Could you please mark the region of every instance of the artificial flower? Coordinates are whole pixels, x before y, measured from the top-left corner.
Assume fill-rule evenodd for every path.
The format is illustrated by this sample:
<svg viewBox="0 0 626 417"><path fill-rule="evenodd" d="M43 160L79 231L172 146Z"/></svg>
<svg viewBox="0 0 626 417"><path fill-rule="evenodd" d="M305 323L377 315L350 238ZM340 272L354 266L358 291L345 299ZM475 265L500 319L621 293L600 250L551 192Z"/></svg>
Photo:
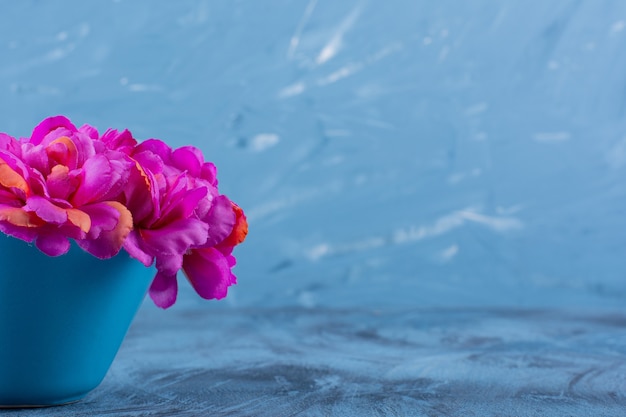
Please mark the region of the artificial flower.
<svg viewBox="0 0 626 417"><path fill-rule="evenodd" d="M154 139L138 142L127 129L122 131L111 129L100 135L94 127L87 125L76 128L64 115L44 119L33 131L30 137L19 139L0 133L0 231L36 245L40 250L50 256L59 256L69 251L71 238L84 250L103 260L116 255L122 248L132 257L147 266L155 265L157 271L149 292L152 299L159 307L167 308L175 302L177 293L177 273L182 269L194 289L204 298L224 298L229 286L237 281L231 270L236 263L232 249L244 240L247 232L247 222L241 209L218 191L215 165L205 161L200 150L191 146L172 149L165 142Z"/></svg>

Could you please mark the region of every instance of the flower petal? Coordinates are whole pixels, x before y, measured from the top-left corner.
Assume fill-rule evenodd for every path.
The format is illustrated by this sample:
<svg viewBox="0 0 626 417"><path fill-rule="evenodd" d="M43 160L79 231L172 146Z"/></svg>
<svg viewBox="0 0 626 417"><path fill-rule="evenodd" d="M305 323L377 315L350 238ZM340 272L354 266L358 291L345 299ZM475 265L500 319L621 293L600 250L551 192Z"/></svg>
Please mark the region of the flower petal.
<svg viewBox="0 0 626 417"><path fill-rule="evenodd" d="M52 232L50 233L40 233L37 237L35 244L42 252L50 256L54 257L62 255L68 252L70 248L70 243L67 237L59 233Z"/></svg>
<svg viewBox="0 0 626 417"><path fill-rule="evenodd" d="M21 145L21 158L24 163L33 169L42 173L47 173L49 170L49 158L45 148L41 145L37 145L35 146L30 143L25 143Z"/></svg>
<svg viewBox="0 0 626 417"><path fill-rule="evenodd" d="M168 162L170 160L172 149L166 143L160 140L156 139L149 139L141 142L135 149L135 153L142 153L147 151L154 154L159 156L162 161Z"/></svg>
<svg viewBox="0 0 626 417"><path fill-rule="evenodd" d="M46 198L38 196L32 196L27 199L26 204L23 208L27 211L34 213L45 222L60 225L64 223L68 220L68 216L66 210L55 205Z"/></svg>
<svg viewBox="0 0 626 417"><path fill-rule="evenodd" d="M144 229L139 232L145 244L146 249L158 257L158 255L184 254L191 246L202 245L206 240L208 230L208 226L203 222L195 218L190 218L174 221L165 226L158 229Z"/></svg>
<svg viewBox="0 0 626 417"><path fill-rule="evenodd" d="M64 116L53 116L45 119L36 126L33 131L30 138L29 142L35 145L40 144L46 136L51 132L59 128L64 128L72 132L76 132L77 130L75 126L71 123L69 119Z"/></svg>
<svg viewBox="0 0 626 417"><path fill-rule="evenodd" d="M91 228L92 222L90 216L82 210L70 208L71 209L66 209L67 213L68 219L70 223L79 228L85 233L89 233Z"/></svg>
<svg viewBox="0 0 626 417"><path fill-rule="evenodd" d="M22 191L26 195L30 194L30 189L29 185L24 177L15 170L0 156L0 185L1 185L7 188L16 188Z"/></svg>
<svg viewBox="0 0 626 417"><path fill-rule="evenodd" d="M46 178L46 186L51 197L56 198L67 199L76 189L79 183L78 179L69 175L69 167L62 165L55 165Z"/></svg>
<svg viewBox="0 0 626 417"><path fill-rule="evenodd" d="M186 171L191 175L195 177L199 177L201 173L203 163L204 163L202 152L198 148L191 146L185 146L176 149L172 152L171 157L174 166L182 171Z"/></svg>
<svg viewBox="0 0 626 417"><path fill-rule="evenodd" d="M142 241L137 230L132 230L127 237L124 242L123 246L126 251L132 258L136 259L146 266L150 266L154 261L154 256L146 252L142 247Z"/></svg>
<svg viewBox="0 0 626 417"><path fill-rule="evenodd" d="M83 205L80 210L86 214L89 218L91 224L88 238L96 238L104 231L110 231L114 229L119 222L120 213L118 209L105 202Z"/></svg>
<svg viewBox="0 0 626 417"><path fill-rule="evenodd" d="M98 221L103 222L102 218L95 219L92 217L92 229L100 228L97 235L90 233L86 239L77 240L78 245L84 250L101 259L107 259L112 257L118 253L122 247L133 226L132 215L125 206L118 202L111 201L98 204L98 206L102 205L109 206L118 212L117 221L113 229L109 230L105 230L100 222L98 226ZM95 206L86 206L82 209L91 216L90 211ZM94 209L91 213L96 213Z"/></svg>
<svg viewBox="0 0 626 417"><path fill-rule="evenodd" d="M158 188L151 172L142 170L144 169L137 162L129 171L129 178L123 191L126 205L132 213L136 224L151 225L159 217L160 213L158 194Z"/></svg>
<svg viewBox="0 0 626 417"><path fill-rule="evenodd" d="M23 204L21 199L13 193L7 190L2 190L4 189L0 188L0 206L3 205L8 205L13 207L17 207Z"/></svg>
<svg viewBox="0 0 626 417"><path fill-rule="evenodd" d="M235 203L231 203L232 205L232 209L236 216L236 221L231 233L224 241L218 244L219 247L233 247L243 242L247 236L248 230L248 225L246 217L242 209Z"/></svg>
<svg viewBox="0 0 626 417"><path fill-rule="evenodd" d="M178 289L176 275L164 274L158 271L149 289L149 294L154 303L161 308L166 309L172 306L176 301Z"/></svg>
<svg viewBox="0 0 626 417"><path fill-rule="evenodd" d="M206 187L201 187L188 190L187 191L185 181L182 181L184 189L176 189L168 193L164 199L165 201L162 205L160 214L160 218L157 223L169 222L174 219L187 218L191 215L198 204L202 199L206 197L208 191ZM177 182L172 186L177 188L177 186L181 183Z"/></svg>
<svg viewBox="0 0 626 417"><path fill-rule="evenodd" d="M17 226L5 221L0 221L0 231L9 236L11 236L27 242L31 242L38 236L37 229L33 228Z"/></svg>
<svg viewBox="0 0 626 417"><path fill-rule="evenodd" d="M126 129L121 132L114 129L108 129L102 136L100 139L108 148L120 151L126 154L130 154L130 153L137 144L137 142L132 136L131 132Z"/></svg>
<svg viewBox="0 0 626 417"><path fill-rule="evenodd" d="M72 197L71 202L74 206L79 207L88 203L100 200L112 187L112 169L110 161L103 155L97 155L85 161L80 177L80 184Z"/></svg>
<svg viewBox="0 0 626 417"><path fill-rule="evenodd" d="M74 141L67 136L61 136L50 143L45 147L45 151L49 159L59 164L67 166L71 169L76 169L78 166L79 155L78 154L78 150Z"/></svg>
<svg viewBox="0 0 626 417"><path fill-rule="evenodd" d="M217 173L217 168L213 163L209 162L205 162L202 167L200 178L201 178L207 181L212 185L216 187L218 186Z"/></svg>
<svg viewBox="0 0 626 417"><path fill-rule="evenodd" d="M0 149L8 152L15 155L20 155L20 142L13 137L5 133L0 133Z"/></svg>
<svg viewBox="0 0 626 417"><path fill-rule="evenodd" d="M79 128L78 127L78 131L85 134L92 139L96 140L100 137L99 136L98 130L94 127L88 124L85 124Z"/></svg>
<svg viewBox="0 0 626 417"><path fill-rule="evenodd" d="M15 226L34 228L39 227L45 224L42 220L33 213L32 212L28 212L19 207L3 206L0 209L0 221L5 221Z"/></svg>
<svg viewBox="0 0 626 417"><path fill-rule="evenodd" d="M183 267L183 271L194 289L202 298L209 299L223 299L227 294L228 287L236 283L236 277L232 274L228 260L222 253L213 248L194 249L188 254L184 256Z"/></svg>
<svg viewBox="0 0 626 417"><path fill-rule="evenodd" d="M211 208L206 216L202 220L209 224L209 236L206 242L203 246L210 247L215 245L225 240L231 233L235 225L236 217L235 213L233 210L231 202L227 197L222 195L214 198Z"/></svg>
<svg viewBox="0 0 626 417"><path fill-rule="evenodd" d="M170 254L161 254L156 256L156 265L157 270L163 273L168 274L174 274L179 271L182 267L183 263L183 253L174 253Z"/></svg>

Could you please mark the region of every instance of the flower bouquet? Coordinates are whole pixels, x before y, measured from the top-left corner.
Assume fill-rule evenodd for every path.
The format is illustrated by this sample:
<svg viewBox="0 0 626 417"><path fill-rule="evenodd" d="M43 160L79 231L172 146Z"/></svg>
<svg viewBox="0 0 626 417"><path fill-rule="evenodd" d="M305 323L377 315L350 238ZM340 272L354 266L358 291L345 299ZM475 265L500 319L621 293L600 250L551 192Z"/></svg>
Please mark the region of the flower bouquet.
<svg viewBox="0 0 626 417"><path fill-rule="evenodd" d="M109 129L102 134L87 124L77 129L64 115L45 119L36 127L29 138L16 138L0 132L0 232L17 239L1 238L0 272L0 368L0 405L56 404L77 399L96 386L104 376L146 291L158 307L167 308L175 303L177 295L177 274L181 270L197 293L205 299L222 299L236 279L231 270L235 264L233 248L245 239L247 232L246 218L241 208L219 192L215 164L205 161L200 150L190 145L174 149L156 138L138 142L129 131ZM64 393L51 393L64 377L59 376L59 366L55 366L46 386L39 387L43 375L29 375L51 367L50 361L69 369L74 356L87 350L108 358L108 364L99 367L100 376L89 376L89 383L68 382ZM93 326L79 323L82 316L89 317L103 328L112 323L120 328L105 355L99 350L106 336L94 336ZM65 347L57 346L64 356L32 351L33 345L61 343L68 336L78 348L68 355ZM15 324L24 316L35 316L37 322L58 315L56 304L62 304L60 324ZM129 297L123 285L133 285L138 296ZM82 296L74 292L88 285L93 294ZM78 374L94 360L87 358L73 374ZM94 341L90 344L77 341L83 332ZM30 352L20 365L17 352ZM96 318L97 309L109 314L106 319ZM75 300L88 314L68 305ZM105 290L117 291L120 295L100 295ZM38 396L31 393L40 389L49 392ZM128 311L127 318L121 319L119 310ZM26 372L16 368L27 365L33 368ZM147 275L134 266L150 272L148 278L138 278ZM26 296L11 296L14 290ZM127 297L129 306L121 308ZM50 357L38 360L33 355Z"/></svg>

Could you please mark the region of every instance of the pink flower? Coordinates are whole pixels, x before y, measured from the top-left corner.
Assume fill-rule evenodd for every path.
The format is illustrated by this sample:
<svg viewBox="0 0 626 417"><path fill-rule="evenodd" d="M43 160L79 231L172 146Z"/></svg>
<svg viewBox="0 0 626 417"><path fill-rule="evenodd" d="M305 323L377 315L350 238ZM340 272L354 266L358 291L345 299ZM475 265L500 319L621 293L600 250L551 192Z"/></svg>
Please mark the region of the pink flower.
<svg viewBox="0 0 626 417"><path fill-rule="evenodd" d="M229 235L212 247L204 247L193 249L184 255L183 270L192 286L201 297L207 299L223 299L227 294L227 290L230 285L236 284L236 276L230 271L236 263L236 258L231 254L235 246L243 242L248 232L248 224L242 209L234 203L230 202L235 218L235 222Z"/></svg>
<svg viewBox="0 0 626 417"><path fill-rule="evenodd" d="M188 276L198 278L189 280L198 293L206 298L223 298L225 291L219 292L217 297L207 295L207 285L199 285L210 280L217 286L222 286L227 271L230 286L234 282L230 270L234 264L234 258L226 259L219 251L214 252L212 248L231 234L236 222L236 216L229 199L218 194L214 164L204 162L201 152L193 147L184 147L173 150L163 142L152 139L137 146L130 155L137 161L137 174L146 180L134 182L128 189L126 202L129 208L141 208L139 202L149 201L151 210L135 218L135 227L125 242L125 248L132 256L148 265L156 261L157 274L150 290L150 295L155 303L162 308L167 308L175 302L177 295L177 272L189 264L185 270ZM204 265L211 269L194 268L194 265Z"/></svg>
<svg viewBox="0 0 626 417"><path fill-rule="evenodd" d="M66 117L58 116L46 119L35 128L31 137L17 140L4 134L0 158L0 229L5 233L30 242L34 241L38 248L50 256L58 256L68 252L70 245L69 238L73 238L85 250L100 258L109 258L118 252L132 227L132 216L126 207L117 200L117 196L125 186L132 161L120 152L108 150L87 134L83 128L77 129Z"/></svg>
<svg viewBox="0 0 626 417"><path fill-rule="evenodd" d="M129 255L147 266L155 264L157 272L150 288L150 296L159 307L167 308L175 302L177 294L177 272L182 269L195 290L203 299L223 298L236 279L231 270L236 261L232 254L233 248L244 240L247 233L247 223L243 211L226 197L218 193L215 165L205 161L200 150L190 146L173 149L160 140L152 139L138 143L128 130L119 131L110 129L100 136L94 127L85 125L77 129L64 115L46 119L36 126L31 136L18 140L6 134L0 134L0 231L29 242L33 241L40 250L53 257L67 253L72 238L84 250L101 259L112 257L123 247Z"/></svg>

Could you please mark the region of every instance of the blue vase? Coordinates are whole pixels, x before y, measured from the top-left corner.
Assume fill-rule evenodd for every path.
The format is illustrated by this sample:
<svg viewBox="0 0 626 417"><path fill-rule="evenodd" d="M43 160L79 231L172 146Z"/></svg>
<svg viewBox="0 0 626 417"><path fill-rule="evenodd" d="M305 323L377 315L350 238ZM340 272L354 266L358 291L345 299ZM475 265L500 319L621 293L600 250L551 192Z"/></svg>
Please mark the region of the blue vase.
<svg viewBox="0 0 626 417"><path fill-rule="evenodd" d="M154 273L153 268L147 268L137 261L132 259L123 251L112 259L100 260L85 252L74 244L68 253L59 257L49 257L23 241L0 234L0 406L9 407L56 405L75 401L83 397L100 383L106 374L145 295Z"/></svg>

